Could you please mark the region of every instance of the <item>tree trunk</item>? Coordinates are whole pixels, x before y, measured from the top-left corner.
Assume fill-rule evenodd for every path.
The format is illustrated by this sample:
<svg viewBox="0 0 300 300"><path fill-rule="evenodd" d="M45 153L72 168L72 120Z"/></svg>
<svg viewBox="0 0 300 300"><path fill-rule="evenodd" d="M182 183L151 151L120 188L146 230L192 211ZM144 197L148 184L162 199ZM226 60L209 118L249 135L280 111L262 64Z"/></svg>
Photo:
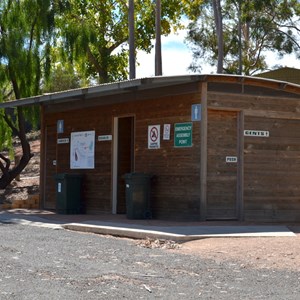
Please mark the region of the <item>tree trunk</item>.
<svg viewBox="0 0 300 300"><path fill-rule="evenodd" d="M5 120L15 135L19 137L21 143L22 151L22 155L19 162L14 167L10 169L11 161L7 158L0 154L0 168L2 172L2 176L0 178L0 189L5 189L24 169L28 164L32 156L33 156L31 152L30 145L27 139L26 135L25 124L25 120L22 107L18 107L17 112L18 128L16 128L12 122L5 113L4 117Z"/></svg>
<svg viewBox="0 0 300 300"><path fill-rule="evenodd" d="M156 34L155 53L155 76L161 76L162 74L162 63L161 44L161 2L160 0L156 0L156 20L155 24L156 28Z"/></svg>
<svg viewBox="0 0 300 300"><path fill-rule="evenodd" d="M135 60L135 33L134 14L134 0L129 0L129 15L128 19L129 27L129 76L130 79L135 79L136 75Z"/></svg>
<svg viewBox="0 0 300 300"><path fill-rule="evenodd" d="M221 6L220 0L213 0L212 3L213 3L213 7L215 20L217 39L218 47L218 58L217 69L217 73L223 73L224 50L223 25Z"/></svg>

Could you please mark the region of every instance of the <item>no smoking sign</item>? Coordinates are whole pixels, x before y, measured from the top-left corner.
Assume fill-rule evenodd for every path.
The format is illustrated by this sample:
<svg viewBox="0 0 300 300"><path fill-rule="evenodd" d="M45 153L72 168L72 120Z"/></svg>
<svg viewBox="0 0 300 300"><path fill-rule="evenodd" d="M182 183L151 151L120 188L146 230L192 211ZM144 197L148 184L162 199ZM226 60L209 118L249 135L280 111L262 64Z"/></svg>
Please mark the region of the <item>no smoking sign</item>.
<svg viewBox="0 0 300 300"><path fill-rule="evenodd" d="M160 147L160 125L150 125L152 126L148 126L148 149L159 149Z"/></svg>

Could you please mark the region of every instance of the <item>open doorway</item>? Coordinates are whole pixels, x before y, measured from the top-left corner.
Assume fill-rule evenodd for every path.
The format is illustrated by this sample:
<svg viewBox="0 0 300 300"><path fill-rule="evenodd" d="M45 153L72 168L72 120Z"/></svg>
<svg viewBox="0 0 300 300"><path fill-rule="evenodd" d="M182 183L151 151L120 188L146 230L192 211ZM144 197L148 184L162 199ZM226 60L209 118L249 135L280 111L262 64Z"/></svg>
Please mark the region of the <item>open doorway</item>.
<svg viewBox="0 0 300 300"><path fill-rule="evenodd" d="M123 117L114 117L114 139L113 172L113 201L112 210L113 214L126 214L125 183L123 176L124 174L132 172L134 169L134 116L127 116Z"/></svg>

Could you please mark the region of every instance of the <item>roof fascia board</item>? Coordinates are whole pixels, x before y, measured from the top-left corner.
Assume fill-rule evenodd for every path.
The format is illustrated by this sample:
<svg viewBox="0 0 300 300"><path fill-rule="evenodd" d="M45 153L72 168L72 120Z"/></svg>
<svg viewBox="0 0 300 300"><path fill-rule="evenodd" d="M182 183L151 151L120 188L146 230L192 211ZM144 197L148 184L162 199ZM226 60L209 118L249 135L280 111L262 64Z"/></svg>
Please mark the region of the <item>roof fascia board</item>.
<svg viewBox="0 0 300 300"><path fill-rule="evenodd" d="M8 108L49 103L56 103L60 101L64 102L78 100L86 97L90 98L99 95L115 94L132 90L137 89L145 90L154 88L179 84L183 84L197 81L202 82L206 81L211 82L235 83L236 84L246 85L263 86L267 88L282 90L300 95L300 86L296 84L276 80L256 77L236 75L216 74L199 74L197 75L167 76L161 76L137 79L113 83L104 84L92 87L78 89L42 95L23 99L0 103L0 108Z"/></svg>

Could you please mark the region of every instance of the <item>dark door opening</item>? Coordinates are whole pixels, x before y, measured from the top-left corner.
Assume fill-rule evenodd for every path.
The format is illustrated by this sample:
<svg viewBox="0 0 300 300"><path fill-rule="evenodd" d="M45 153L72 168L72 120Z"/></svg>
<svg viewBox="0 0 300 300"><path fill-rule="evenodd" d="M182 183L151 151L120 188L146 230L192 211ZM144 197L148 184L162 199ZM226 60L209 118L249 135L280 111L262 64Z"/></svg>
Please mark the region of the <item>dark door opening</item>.
<svg viewBox="0 0 300 300"><path fill-rule="evenodd" d="M116 214L126 214L125 181L123 177L126 173L133 172L134 152L134 117L122 117L118 119L118 136L117 175L117 201Z"/></svg>

